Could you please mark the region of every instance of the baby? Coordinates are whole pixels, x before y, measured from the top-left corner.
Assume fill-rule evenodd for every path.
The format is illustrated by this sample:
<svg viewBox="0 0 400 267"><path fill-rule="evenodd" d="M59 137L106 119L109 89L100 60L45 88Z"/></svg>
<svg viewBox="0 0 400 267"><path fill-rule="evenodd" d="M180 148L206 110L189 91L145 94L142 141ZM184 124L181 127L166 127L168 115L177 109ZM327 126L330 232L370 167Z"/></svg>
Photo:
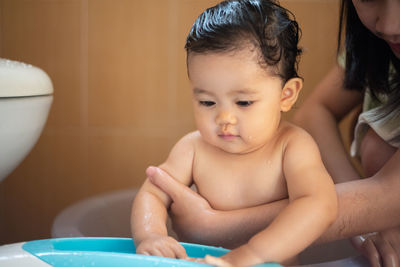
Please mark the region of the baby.
<svg viewBox="0 0 400 267"><path fill-rule="evenodd" d="M186 42L188 76L191 84L195 120L198 130L187 134L176 143L166 161L158 166L187 187L195 184L199 194L205 198L214 209L223 210L242 209L288 198L289 204L268 227L255 235L245 244L232 250L217 261L236 266L245 266L268 262L283 262L291 258L315 241L336 218L337 208L336 194L333 183L323 164L316 143L305 131L287 122L281 121L281 113L289 111L295 102L302 87L302 79L297 76L297 58L301 52L298 47L299 31L297 23L289 17L290 13L272 0L235 0L223 2L203 12L193 25ZM132 208L131 226L137 253L185 259L187 255L183 247L174 239L168 236L166 225L167 211L172 199L147 179L137 195Z"/></svg>

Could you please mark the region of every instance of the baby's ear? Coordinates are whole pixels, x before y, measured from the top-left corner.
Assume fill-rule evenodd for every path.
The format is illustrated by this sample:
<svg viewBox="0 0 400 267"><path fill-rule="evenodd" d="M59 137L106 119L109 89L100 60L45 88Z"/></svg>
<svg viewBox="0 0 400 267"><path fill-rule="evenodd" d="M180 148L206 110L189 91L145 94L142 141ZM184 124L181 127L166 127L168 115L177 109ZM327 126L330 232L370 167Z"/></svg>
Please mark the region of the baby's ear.
<svg viewBox="0 0 400 267"><path fill-rule="evenodd" d="M281 107L281 111L285 112L289 111L297 99L300 91L302 89L303 83L302 79L298 78L292 78L286 82L282 90L281 95L281 104L280 102Z"/></svg>

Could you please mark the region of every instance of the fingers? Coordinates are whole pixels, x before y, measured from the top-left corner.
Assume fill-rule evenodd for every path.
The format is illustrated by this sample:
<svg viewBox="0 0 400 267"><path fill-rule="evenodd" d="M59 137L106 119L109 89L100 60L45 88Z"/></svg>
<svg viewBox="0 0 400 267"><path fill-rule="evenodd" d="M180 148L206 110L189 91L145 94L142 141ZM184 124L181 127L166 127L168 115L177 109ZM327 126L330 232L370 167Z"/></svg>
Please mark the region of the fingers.
<svg viewBox="0 0 400 267"><path fill-rule="evenodd" d="M164 246L165 247L160 247L156 248L154 247L148 250L137 250L137 254L147 255L152 256L164 257L180 259L186 259L187 257L186 251L185 251L183 247L179 247L179 246L174 247Z"/></svg>
<svg viewBox="0 0 400 267"><path fill-rule="evenodd" d="M179 246L176 247L175 252L176 258L181 259L186 259L188 257L186 252L182 245L178 244Z"/></svg>
<svg viewBox="0 0 400 267"><path fill-rule="evenodd" d="M398 256L395 250L392 246L386 239L381 237L379 233L378 235L371 238L373 241L380 255L383 266L388 267L399 267L399 263Z"/></svg>
<svg viewBox="0 0 400 267"><path fill-rule="evenodd" d="M226 261L224 259L208 255L206 255L204 259L204 263L220 267L233 267L233 265L232 265Z"/></svg>
<svg viewBox="0 0 400 267"><path fill-rule="evenodd" d="M379 234L370 235L365 239L361 237L357 237L357 239L353 238L352 241L356 248L361 251L362 254L368 258L371 267L399 267L399 256L391 243L389 242L387 237L384 237L381 233L377 233Z"/></svg>
<svg viewBox="0 0 400 267"><path fill-rule="evenodd" d="M161 248L160 249L161 254L157 256L161 256L171 258L179 258L175 253L174 248L166 246Z"/></svg>
<svg viewBox="0 0 400 267"><path fill-rule="evenodd" d="M363 249L363 245L362 247L364 240L365 242L365 238L364 237L360 235L361 236L357 236L350 238L350 240L354 248L361 253L364 253Z"/></svg>
<svg viewBox="0 0 400 267"><path fill-rule="evenodd" d="M373 234L369 234L365 235L362 235L351 238L351 241L354 247L362 254L367 258L369 262L371 267L377 267L381 266L381 259L379 253L379 252L371 238Z"/></svg>
<svg viewBox="0 0 400 267"><path fill-rule="evenodd" d="M191 190L188 187L180 183L173 178L167 173L158 167L151 166L146 169L146 174L152 184L153 184L163 191L172 198L173 201L176 201L179 197L183 190Z"/></svg>
<svg viewBox="0 0 400 267"><path fill-rule="evenodd" d="M381 267L381 265L380 256L376 247L375 246L373 241L369 238L368 238L361 244L361 248L364 255L365 256L367 257L371 267Z"/></svg>
<svg viewBox="0 0 400 267"><path fill-rule="evenodd" d="M399 265L400 257L400 227L396 227L386 231L384 231L380 233L383 238L384 239L388 242L393 249L393 250L395 254L396 263Z"/></svg>
<svg viewBox="0 0 400 267"><path fill-rule="evenodd" d="M171 244L168 246L164 246L160 248L159 249L161 253L162 254L157 256L160 256L172 258L183 259L187 258L187 255L185 250L182 245L180 245L177 241L176 244Z"/></svg>
<svg viewBox="0 0 400 267"><path fill-rule="evenodd" d="M153 238L142 241L138 246L136 252L138 254L149 255L154 256L174 258L182 259L186 259L187 255L185 250L181 244L174 239L170 237L164 237L160 238Z"/></svg>
<svg viewBox="0 0 400 267"><path fill-rule="evenodd" d="M233 265L221 258L208 255L206 255L205 258L186 258L186 260L198 263L201 263L215 266L220 267L234 267Z"/></svg>

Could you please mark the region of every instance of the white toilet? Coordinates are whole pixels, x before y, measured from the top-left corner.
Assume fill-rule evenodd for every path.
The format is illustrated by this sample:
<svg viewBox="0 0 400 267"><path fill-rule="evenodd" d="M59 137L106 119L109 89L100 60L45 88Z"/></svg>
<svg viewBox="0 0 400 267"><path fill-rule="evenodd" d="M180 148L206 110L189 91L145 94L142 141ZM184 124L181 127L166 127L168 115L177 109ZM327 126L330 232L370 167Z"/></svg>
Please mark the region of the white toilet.
<svg viewBox="0 0 400 267"><path fill-rule="evenodd" d="M31 65L6 59L0 58L0 182L4 179L19 165L32 149L37 141L41 133L46 122L53 98L53 85L48 75L41 69Z"/></svg>

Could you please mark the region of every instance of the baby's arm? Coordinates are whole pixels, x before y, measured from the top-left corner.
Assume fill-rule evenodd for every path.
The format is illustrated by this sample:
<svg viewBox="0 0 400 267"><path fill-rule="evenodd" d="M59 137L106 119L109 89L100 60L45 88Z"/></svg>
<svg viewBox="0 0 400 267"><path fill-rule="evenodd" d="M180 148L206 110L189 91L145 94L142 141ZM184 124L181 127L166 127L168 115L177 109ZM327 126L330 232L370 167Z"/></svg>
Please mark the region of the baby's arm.
<svg viewBox="0 0 400 267"><path fill-rule="evenodd" d="M282 262L294 256L304 249L317 239L336 218L337 210L337 200L334 185L322 162L318 148L315 142L306 132L296 129L292 134L284 152L283 165L283 169L287 184L289 197L289 203L268 227L251 238L248 243L226 254L223 258L229 262L239 266L251 265L263 262Z"/></svg>
<svg viewBox="0 0 400 267"><path fill-rule="evenodd" d="M132 233L136 247L136 253L142 254L175 258L186 258L186 253L183 247L174 239L168 236L166 224L167 216L167 209L171 202L170 197L156 187L147 179L140 189L133 203L131 215L131 227ZM167 161L158 166L182 183L188 186L191 182L192 164L194 152L193 145L193 134L189 134L184 137L175 145L171 151ZM151 177L153 172L158 168L149 167L146 171L147 177Z"/></svg>

